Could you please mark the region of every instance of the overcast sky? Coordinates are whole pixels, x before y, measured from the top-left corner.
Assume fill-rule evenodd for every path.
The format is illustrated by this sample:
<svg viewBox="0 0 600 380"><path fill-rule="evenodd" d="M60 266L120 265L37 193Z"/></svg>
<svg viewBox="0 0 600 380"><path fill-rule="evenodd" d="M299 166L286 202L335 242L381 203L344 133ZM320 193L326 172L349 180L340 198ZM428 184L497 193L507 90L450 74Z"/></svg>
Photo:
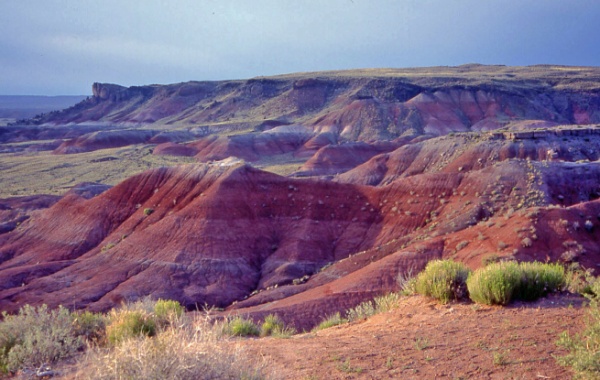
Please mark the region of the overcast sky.
<svg viewBox="0 0 600 380"><path fill-rule="evenodd" d="M472 63L516 65L553 64L600 66L600 0L395 0L149 0L0 0L0 94L68 95L91 94L92 82L118 83L125 86L200 80L243 79L258 76L296 72L359 68L430 66Z"/></svg>

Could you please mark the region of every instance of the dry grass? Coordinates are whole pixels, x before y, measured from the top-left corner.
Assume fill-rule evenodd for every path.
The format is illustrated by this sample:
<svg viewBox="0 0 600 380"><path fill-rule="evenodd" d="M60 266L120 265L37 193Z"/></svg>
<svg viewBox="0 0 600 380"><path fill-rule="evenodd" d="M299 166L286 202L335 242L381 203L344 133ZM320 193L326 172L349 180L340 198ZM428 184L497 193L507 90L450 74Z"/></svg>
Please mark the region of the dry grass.
<svg viewBox="0 0 600 380"><path fill-rule="evenodd" d="M13 375L18 371L32 377L40 371L55 374L64 372L60 368L62 359L70 359L76 368L69 373L77 372L75 378L85 379L269 379L274 377L266 368L268 362L246 357L231 337L222 333L228 321L214 322L207 316L184 314L182 306L175 301L163 300L154 301L148 298L134 303L126 304L106 315L87 312L70 312L63 307L50 311L45 305L38 308L25 305L17 315L2 314L0 325L0 374ZM87 346L87 352L81 352Z"/></svg>
<svg viewBox="0 0 600 380"><path fill-rule="evenodd" d="M600 309L597 298L590 297L591 301L587 312L587 316L584 331L574 335L572 335L565 331L561 334L556 344L570 351L568 354L556 358L559 364L572 367L575 379L600 379Z"/></svg>
<svg viewBox="0 0 600 380"><path fill-rule="evenodd" d="M0 198L41 194L61 195L77 184L84 182L97 182L110 185L115 185L128 178L149 169L183 164L198 163L193 157L162 156L152 155L152 145L137 145L127 147L100 150L92 152L66 155L54 155L50 152L0 154ZM253 165L263 170L286 176L298 170L307 159L300 159L289 154L265 158Z"/></svg>
<svg viewBox="0 0 600 380"><path fill-rule="evenodd" d="M299 170L302 165L307 161L308 157L299 158L294 156L293 153L289 153L285 154L277 155L275 156L265 157L258 161L252 163L252 165L262 170L268 171L283 176L287 176Z"/></svg>
<svg viewBox="0 0 600 380"><path fill-rule="evenodd" d="M553 83L555 89L587 90L600 88L600 70L595 67L573 67L546 65L528 66L512 66L468 64L454 67L448 66L409 68L396 68L362 69L298 73L286 74L267 78L277 79L310 78L317 76L321 78L357 78L361 77L382 78L397 78L416 85L449 87L459 85L478 86L493 85L497 88L512 87L531 88L549 86L548 83Z"/></svg>
<svg viewBox="0 0 600 380"><path fill-rule="evenodd" d="M266 369L266 363L246 357L238 346L223 345L218 326L213 325L203 318L185 321L178 326L167 327L154 337L146 337L140 336L126 340L112 349L98 348L89 350L85 358L80 364L76 378L98 380L121 379L264 379L274 378Z"/></svg>
<svg viewBox="0 0 600 380"><path fill-rule="evenodd" d="M197 162L191 157L157 156L151 154L151 146L138 146L101 150L93 152L67 155L54 155L49 152L44 152L25 154L0 154L0 198L38 194L48 194L61 195L77 184L83 182L97 182L114 185L134 175L151 168Z"/></svg>

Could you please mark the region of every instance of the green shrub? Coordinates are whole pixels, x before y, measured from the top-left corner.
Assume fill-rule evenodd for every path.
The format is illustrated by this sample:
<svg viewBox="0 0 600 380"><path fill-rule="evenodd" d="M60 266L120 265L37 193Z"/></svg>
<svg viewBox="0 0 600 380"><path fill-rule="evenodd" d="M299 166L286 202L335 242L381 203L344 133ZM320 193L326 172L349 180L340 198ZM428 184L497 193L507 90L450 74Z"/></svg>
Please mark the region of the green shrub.
<svg viewBox="0 0 600 380"><path fill-rule="evenodd" d="M565 272L564 267L559 264L532 262L522 262L518 265L521 271L521 278L519 284L514 292L514 298L526 301L532 301L544 296L548 293L562 289L565 285Z"/></svg>
<svg viewBox="0 0 600 380"><path fill-rule="evenodd" d="M337 312L329 316L313 329L313 331L317 331L346 323L349 321L346 319L342 318L340 312Z"/></svg>
<svg viewBox="0 0 600 380"><path fill-rule="evenodd" d="M234 336L239 336L243 337L248 336L256 336L260 335L260 330L252 320L242 318L241 316L237 316L231 320L227 320L223 328L223 333L227 335Z"/></svg>
<svg viewBox="0 0 600 380"><path fill-rule="evenodd" d="M536 300L550 292L562 289L565 285L565 271L561 265L535 262L525 262L519 263L511 261L491 264L472 273L467 280L467 285L470 297L475 302L491 305L493 304L506 305L514 299L528 301Z"/></svg>
<svg viewBox="0 0 600 380"><path fill-rule="evenodd" d="M417 293L437 299L443 303L447 303L452 299L459 299L466 296L466 287L465 283L470 271L464 264L448 260L433 260L428 263L424 270L417 276L415 284L415 289Z"/></svg>
<svg viewBox="0 0 600 380"><path fill-rule="evenodd" d="M152 208L145 208L143 211L144 215L147 216L152 215L150 214L154 213L154 209Z"/></svg>
<svg viewBox="0 0 600 380"><path fill-rule="evenodd" d="M78 312L72 314L74 319L73 324L77 335L82 337L87 341L96 342L100 342L105 338L106 316L100 313L95 313L88 311Z"/></svg>
<svg viewBox="0 0 600 380"><path fill-rule="evenodd" d="M156 332L156 322L151 314L143 310L130 310L126 309L116 310L113 309L109 315L109 322L106 328L107 341L114 346L119 344L125 340L139 336L153 336Z"/></svg>
<svg viewBox="0 0 600 380"><path fill-rule="evenodd" d="M569 335L565 330L560 336L557 345L566 349L570 352L567 355L555 358L559 364L572 367L575 374L574 378L579 379L600 379L600 309L597 300L592 300L587 315L586 325L584 331L573 336Z"/></svg>
<svg viewBox="0 0 600 380"><path fill-rule="evenodd" d="M470 275L467 280L467 286L470 297L474 302L486 304L490 305L494 304L505 305L511 301L515 288L519 285L521 274L518 263L512 261L507 262L502 262L492 263L485 267L477 270Z"/></svg>
<svg viewBox="0 0 600 380"><path fill-rule="evenodd" d="M16 315L2 314L2 322L0 322L0 367L4 372L13 371L23 368L37 368L44 363L50 364L73 355L83 346L82 338L78 337L73 326L73 317L69 311L62 307L50 311L45 304L37 308L25 304Z"/></svg>
<svg viewBox="0 0 600 380"><path fill-rule="evenodd" d="M156 318L159 325L164 325L172 322L181 318L184 312L184 308L178 301L172 300L166 300L160 299L155 302L154 308L154 314Z"/></svg>
<svg viewBox="0 0 600 380"><path fill-rule="evenodd" d="M600 278L596 278L590 283L589 288L589 292L588 296L594 297L596 298L600 297Z"/></svg>
<svg viewBox="0 0 600 380"><path fill-rule="evenodd" d="M276 315L270 313L264 320L261 326L260 336L263 336L288 337L296 333L295 329L290 327L286 327L283 321Z"/></svg>

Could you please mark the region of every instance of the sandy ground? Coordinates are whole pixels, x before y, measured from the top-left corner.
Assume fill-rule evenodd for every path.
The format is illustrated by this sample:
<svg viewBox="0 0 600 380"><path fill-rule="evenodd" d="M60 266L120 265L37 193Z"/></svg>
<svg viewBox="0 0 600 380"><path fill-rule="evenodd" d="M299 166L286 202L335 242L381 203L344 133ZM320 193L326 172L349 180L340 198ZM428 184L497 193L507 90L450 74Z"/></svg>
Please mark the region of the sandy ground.
<svg viewBox="0 0 600 380"><path fill-rule="evenodd" d="M553 357L565 352L556 346L557 337L563 331L578 332L582 327L584 311L581 307L583 298L571 295L559 295L546 298L533 303L519 303L506 307L492 307L461 303L442 305L420 296L406 297L398 309L360 321L316 332L297 335L288 339L266 338L238 342L252 355L271 361L275 371L285 379L528 379L569 379L572 375L568 368L560 367Z"/></svg>

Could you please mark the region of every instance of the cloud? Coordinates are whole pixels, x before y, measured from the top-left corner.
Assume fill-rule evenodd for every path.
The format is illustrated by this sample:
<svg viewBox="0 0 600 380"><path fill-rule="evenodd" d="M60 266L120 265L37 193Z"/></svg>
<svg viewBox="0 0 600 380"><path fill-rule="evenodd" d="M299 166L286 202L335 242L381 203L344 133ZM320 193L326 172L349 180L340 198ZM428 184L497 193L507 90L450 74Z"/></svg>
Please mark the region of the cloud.
<svg viewBox="0 0 600 380"><path fill-rule="evenodd" d="M392 67L454 65L473 62L518 65L542 63L600 65L600 55L595 37L600 33L600 5L594 0L565 1L477 0L378 0L278 1L272 0L175 0L168 2L160 0L77 0L30 0L26 1L0 1L0 72L12 74L0 76L0 93L26 93L37 87L36 93L60 94L66 92L87 93L93 81L109 81L126 85L196 80L236 79L301 71L312 71L368 67Z"/></svg>
<svg viewBox="0 0 600 380"><path fill-rule="evenodd" d="M149 64L165 66L173 68L186 68L194 64L217 65L220 61L218 55L211 51L179 46L172 44L107 36L98 36L84 37L76 35L56 35L43 38L42 43L57 54L63 54L70 56L86 57L92 60L103 60L136 63L142 65Z"/></svg>

